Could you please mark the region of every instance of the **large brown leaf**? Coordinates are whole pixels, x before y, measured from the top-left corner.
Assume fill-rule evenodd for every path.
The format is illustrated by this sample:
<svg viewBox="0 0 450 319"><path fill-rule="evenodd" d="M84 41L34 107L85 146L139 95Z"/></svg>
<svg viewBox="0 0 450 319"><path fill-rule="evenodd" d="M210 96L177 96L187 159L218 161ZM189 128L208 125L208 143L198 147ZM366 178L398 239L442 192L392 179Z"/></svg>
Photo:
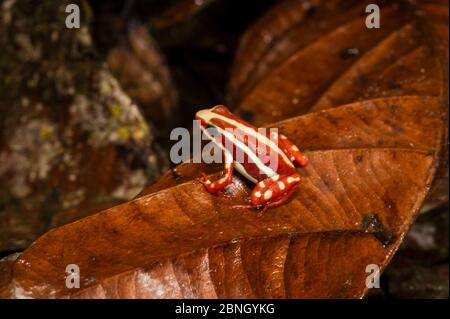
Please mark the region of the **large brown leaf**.
<svg viewBox="0 0 450 319"><path fill-rule="evenodd" d="M287 204L259 215L253 210L237 210L230 207L235 203L243 201L250 190L238 176L226 191L235 197L231 199L210 195L195 181L190 181L200 165L189 164L180 166L175 173L169 173L137 199L51 231L40 238L16 260L12 268L12 280L1 289L3 296L16 297L194 297L362 297L365 292L366 265L376 264L384 268L413 220L426 194L437 164L435 153L440 146L443 131L438 114L442 114L439 99L432 97L408 97L404 98L386 98L348 105L287 120L275 125L307 151L310 165L299 172L305 177L295 197ZM65 286L66 264L80 265L82 289L69 290Z"/></svg>
<svg viewBox="0 0 450 319"><path fill-rule="evenodd" d="M448 95L448 1L414 1L414 6L406 1L376 1L381 7L381 28L368 30L365 25L365 6L375 1L351 1L345 0L317 1L305 1L287 0L278 4L264 16L244 35L237 53L230 83L230 100L238 104L241 114L251 117L256 125L262 125L311 111L329 108L356 101L385 96L418 95L438 96L447 101Z"/></svg>
<svg viewBox="0 0 450 319"><path fill-rule="evenodd" d="M292 116L332 108L350 102L385 96L423 95L440 97L444 113L448 115L448 1L376 1L381 7L381 30L364 28L365 6L374 1L291 1L287 0L276 5L251 28L243 36L236 58L230 83L230 100L238 105L236 111L255 123L261 125ZM446 140L447 134L443 134L441 165L422 211L425 211L448 202L448 150Z"/></svg>
<svg viewBox="0 0 450 319"><path fill-rule="evenodd" d="M445 5L420 2L420 9L400 1L383 7L381 30L369 30L364 27L364 2L342 1L283 1L268 12L244 37L239 50L231 83L231 98L238 103L237 111L257 124L277 127L305 151L311 165L299 171L304 177L299 189L287 204L260 214L252 210L232 210L232 205L243 202L251 188L237 175L225 192L234 198L217 197L208 193L194 179L202 170L212 174L221 170L217 165L186 164L178 166L144 191L137 199L51 231L43 236L14 261L4 261L0 295L7 297L125 297L150 298L173 297L362 297L366 292L366 265L373 264L385 268L414 220L428 192L444 152L442 146L446 136L447 95L445 87L448 79L444 66L448 64L447 29L441 26L448 20ZM73 263L80 266L82 288L69 290L65 287L66 266Z"/></svg>
<svg viewBox="0 0 450 319"><path fill-rule="evenodd" d="M277 4L245 33L241 41L236 57L231 78L229 99L236 107L236 112L257 125L263 125L298 115L339 106L348 103L380 97L414 95L440 97L444 108L448 110L448 0L418 1L352 1L342 0L320 1L305 1L287 0ZM448 147L444 144L442 152L444 158L426 203L423 207L424 211L448 202ZM365 25L366 16L365 9L368 3L377 3L381 8L380 29L368 29Z"/></svg>

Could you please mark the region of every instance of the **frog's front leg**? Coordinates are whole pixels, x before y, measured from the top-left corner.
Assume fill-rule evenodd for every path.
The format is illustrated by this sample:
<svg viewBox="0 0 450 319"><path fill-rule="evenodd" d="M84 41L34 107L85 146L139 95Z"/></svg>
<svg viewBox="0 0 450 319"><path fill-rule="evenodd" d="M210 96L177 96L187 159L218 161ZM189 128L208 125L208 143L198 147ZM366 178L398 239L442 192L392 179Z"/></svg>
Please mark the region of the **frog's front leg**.
<svg viewBox="0 0 450 319"><path fill-rule="evenodd" d="M281 134L279 135L280 139L279 142L284 152L288 155L290 160L294 163L301 167L302 167L306 166L308 162L307 160L302 154L296 145L291 142L285 135Z"/></svg>
<svg viewBox="0 0 450 319"><path fill-rule="evenodd" d="M233 168L233 159L229 153L225 152L225 166L223 176L219 179L215 181L211 181L206 174L202 173L203 178L196 179L202 184L203 184L207 191L211 193L217 193L222 190L228 185L232 182Z"/></svg>

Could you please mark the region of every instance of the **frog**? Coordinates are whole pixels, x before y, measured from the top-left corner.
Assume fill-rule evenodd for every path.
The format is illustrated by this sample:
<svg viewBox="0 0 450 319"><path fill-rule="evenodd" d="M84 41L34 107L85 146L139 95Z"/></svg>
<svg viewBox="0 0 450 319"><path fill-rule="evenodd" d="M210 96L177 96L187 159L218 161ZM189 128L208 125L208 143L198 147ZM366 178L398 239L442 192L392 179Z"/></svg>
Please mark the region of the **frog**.
<svg viewBox="0 0 450 319"><path fill-rule="evenodd" d="M233 208L254 208L261 211L282 205L292 196L301 180L301 176L296 169L307 166L308 160L291 140L283 134L266 130L261 130L234 114L225 105L217 105L212 108L199 110L194 117L199 122L201 130L223 152L224 164L223 176L214 181L208 178L207 174L201 173L202 177L197 179L209 193L219 194L232 182L234 168L244 177L255 185L248 199L249 205L234 205ZM207 132L209 127L215 128L220 134L220 138L213 137ZM238 150L244 155L243 160L236 161ZM276 165L271 165L271 159L276 160Z"/></svg>

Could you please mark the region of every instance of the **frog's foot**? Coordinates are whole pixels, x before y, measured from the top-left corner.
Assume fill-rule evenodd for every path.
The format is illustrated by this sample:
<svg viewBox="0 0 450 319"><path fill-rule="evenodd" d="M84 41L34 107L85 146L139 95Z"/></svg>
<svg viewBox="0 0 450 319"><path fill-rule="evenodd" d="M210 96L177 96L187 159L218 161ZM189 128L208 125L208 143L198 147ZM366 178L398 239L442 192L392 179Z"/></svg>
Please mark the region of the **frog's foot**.
<svg viewBox="0 0 450 319"><path fill-rule="evenodd" d="M201 178L197 178L197 181L201 183L209 193L215 194L226 197L232 197L229 195L227 195L222 192L223 189L232 182L233 165L229 163L225 164L224 176L219 179L215 181L211 181L205 173L201 172L202 177Z"/></svg>
<svg viewBox="0 0 450 319"><path fill-rule="evenodd" d="M235 209L253 209L257 210L258 213L262 213L266 211L269 207L267 205L263 206L256 206L249 204L245 205L233 205L232 208Z"/></svg>
<svg viewBox="0 0 450 319"><path fill-rule="evenodd" d="M214 187L213 182L212 182L208 179L206 174L202 173L201 173L203 177L195 179L204 186L208 192L214 195L222 197L229 199L229 198L233 198L233 196L228 194L224 193L223 189L219 190L218 190Z"/></svg>

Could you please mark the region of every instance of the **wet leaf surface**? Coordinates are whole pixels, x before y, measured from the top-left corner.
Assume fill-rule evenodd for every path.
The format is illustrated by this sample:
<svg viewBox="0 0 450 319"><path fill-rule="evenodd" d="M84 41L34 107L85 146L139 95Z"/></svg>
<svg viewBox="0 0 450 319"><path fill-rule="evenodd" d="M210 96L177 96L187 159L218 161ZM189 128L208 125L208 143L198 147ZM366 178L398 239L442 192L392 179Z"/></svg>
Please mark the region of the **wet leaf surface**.
<svg viewBox="0 0 450 319"><path fill-rule="evenodd" d="M325 134L318 134L310 148L303 144L311 165L299 171L305 177L295 197L287 204L259 215L255 210L236 210L230 206L243 201L250 191L248 187L238 176L227 190L232 199L207 194L199 183L183 178L183 172L190 176L199 171L198 163L179 166L176 174L170 172L147 190L147 194L132 201L51 231L42 237L18 258L13 267L14 280L3 292L14 296L18 291L31 297L210 297L361 297L365 292L366 265L373 263L385 267L412 222L426 193L436 167L434 153L440 142L442 131L437 118L428 114L430 110L440 113L440 104L437 98L412 97L404 99L388 98L349 105L288 120L275 125L294 138L301 123L327 126L329 132L338 132L347 115L365 116L372 121L382 121L386 127L377 133L377 127L363 121L361 125L349 125L350 134L342 134L342 147L336 148L337 143ZM82 289L74 293L65 287L65 266L76 262L82 272ZM383 148L377 141L390 129L396 138L386 138ZM381 233L392 233L392 243L380 242ZM382 227L370 227L366 220L376 216ZM377 138L363 141L370 129ZM391 113L391 106L394 102L401 112ZM423 133L431 143L423 144ZM427 111L423 110L424 101L429 106ZM421 133L411 135L408 130Z"/></svg>
<svg viewBox="0 0 450 319"><path fill-rule="evenodd" d="M406 1L379 1L381 25L379 29L368 29L365 24L366 15L365 8L367 1L284 1L277 5L248 30L242 39L237 54L230 83L230 99L237 102L238 112L252 114L253 122L258 126L308 112L337 106L357 101L386 96L421 95L442 97L445 102L448 95L448 3L444 1L421 1L414 5Z"/></svg>

